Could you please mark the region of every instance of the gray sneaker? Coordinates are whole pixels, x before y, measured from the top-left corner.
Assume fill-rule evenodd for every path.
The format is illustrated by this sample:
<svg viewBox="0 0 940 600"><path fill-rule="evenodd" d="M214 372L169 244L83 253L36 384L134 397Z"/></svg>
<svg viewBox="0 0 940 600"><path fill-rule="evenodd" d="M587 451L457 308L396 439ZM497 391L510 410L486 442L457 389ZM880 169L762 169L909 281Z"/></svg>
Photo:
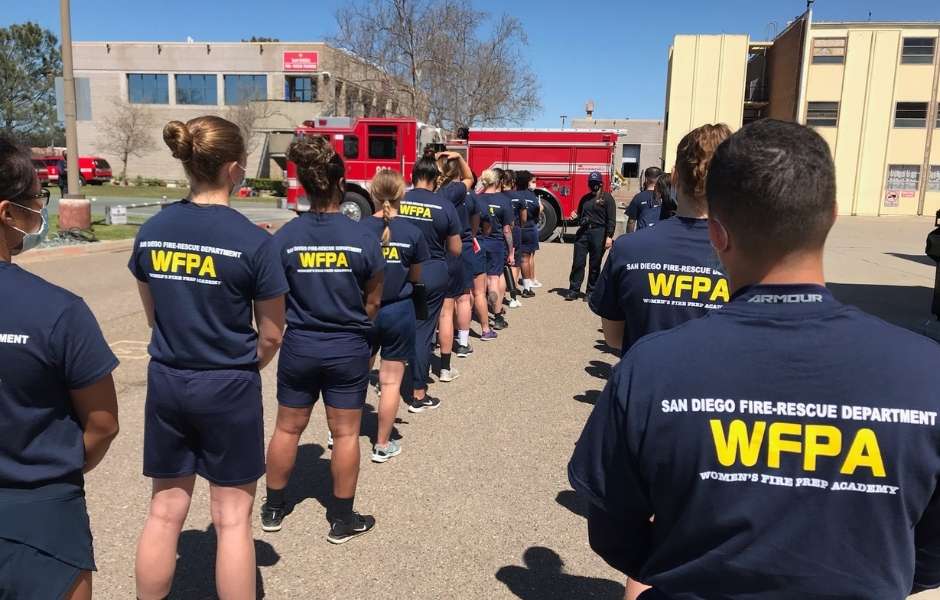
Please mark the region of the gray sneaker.
<svg viewBox="0 0 940 600"><path fill-rule="evenodd" d="M376 444L373 446L373 450L371 458L372 462L378 463L382 463L386 462L393 457L401 453L401 446L399 441L390 439L388 443L383 448Z"/></svg>

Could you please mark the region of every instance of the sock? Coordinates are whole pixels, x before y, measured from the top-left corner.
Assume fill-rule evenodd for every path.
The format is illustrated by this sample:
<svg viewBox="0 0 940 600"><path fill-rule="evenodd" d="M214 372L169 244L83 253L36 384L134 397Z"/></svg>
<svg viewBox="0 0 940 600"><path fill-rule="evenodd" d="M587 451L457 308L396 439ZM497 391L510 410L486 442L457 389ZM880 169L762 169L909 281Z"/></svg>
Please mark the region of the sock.
<svg viewBox="0 0 940 600"><path fill-rule="evenodd" d="M283 507L285 503L285 489L274 489L268 486L266 489L267 505L273 507Z"/></svg>
<svg viewBox="0 0 940 600"><path fill-rule="evenodd" d="M469 330L458 330L458 343L463 346L468 346L469 342Z"/></svg>
<svg viewBox="0 0 940 600"><path fill-rule="evenodd" d="M451 353L441 353L441 370L450 370L451 357Z"/></svg>
<svg viewBox="0 0 940 600"><path fill-rule="evenodd" d="M532 280L528 279L523 279L523 289L527 291L530 291L532 287Z"/></svg>
<svg viewBox="0 0 940 600"><path fill-rule="evenodd" d="M348 522L352 516L353 511L354 497L350 498L339 498L334 496L334 508L329 518L330 521L339 520L346 522Z"/></svg>

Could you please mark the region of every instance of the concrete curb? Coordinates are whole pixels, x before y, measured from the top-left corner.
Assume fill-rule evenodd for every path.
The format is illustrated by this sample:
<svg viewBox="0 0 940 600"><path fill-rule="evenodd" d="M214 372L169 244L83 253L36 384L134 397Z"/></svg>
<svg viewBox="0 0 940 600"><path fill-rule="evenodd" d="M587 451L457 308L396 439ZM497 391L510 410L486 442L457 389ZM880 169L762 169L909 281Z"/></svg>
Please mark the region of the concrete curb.
<svg viewBox="0 0 940 600"><path fill-rule="evenodd" d="M17 264L27 264L43 262L64 258L85 256L89 255L127 251L133 247L134 239L130 238L125 240L117 240L78 244L76 245L37 249L14 259Z"/></svg>

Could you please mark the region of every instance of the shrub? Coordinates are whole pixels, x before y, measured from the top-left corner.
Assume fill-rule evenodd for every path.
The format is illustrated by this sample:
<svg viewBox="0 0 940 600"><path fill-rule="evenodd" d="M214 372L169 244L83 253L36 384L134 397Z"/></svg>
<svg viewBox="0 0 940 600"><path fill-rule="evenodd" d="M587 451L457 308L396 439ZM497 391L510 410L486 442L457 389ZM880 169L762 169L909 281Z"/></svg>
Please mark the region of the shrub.
<svg viewBox="0 0 940 600"><path fill-rule="evenodd" d="M285 181L266 178L248 178L246 181L246 185L259 192L268 192L268 195L283 197L286 195Z"/></svg>

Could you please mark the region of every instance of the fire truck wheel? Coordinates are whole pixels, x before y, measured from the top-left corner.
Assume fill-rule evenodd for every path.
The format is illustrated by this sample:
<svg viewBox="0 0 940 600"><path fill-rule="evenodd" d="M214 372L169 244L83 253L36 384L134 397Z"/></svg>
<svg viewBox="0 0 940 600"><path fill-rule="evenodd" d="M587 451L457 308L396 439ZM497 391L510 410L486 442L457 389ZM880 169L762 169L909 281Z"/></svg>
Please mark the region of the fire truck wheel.
<svg viewBox="0 0 940 600"><path fill-rule="evenodd" d="M558 215L556 210L553 205L543 200L541 213L539 219L539 240L543 242L547 241L553 234L558 225Z"/></svg>
<svg viewBox="0 0 940 600"><path fill-rule="evenodd" d="M373 212L372 208L368 200L360 194L355 192L346 192L343 201L340 206L340 212L344 214L351 219L355 221L360 221L363 217L371 215Z"/></svg>

